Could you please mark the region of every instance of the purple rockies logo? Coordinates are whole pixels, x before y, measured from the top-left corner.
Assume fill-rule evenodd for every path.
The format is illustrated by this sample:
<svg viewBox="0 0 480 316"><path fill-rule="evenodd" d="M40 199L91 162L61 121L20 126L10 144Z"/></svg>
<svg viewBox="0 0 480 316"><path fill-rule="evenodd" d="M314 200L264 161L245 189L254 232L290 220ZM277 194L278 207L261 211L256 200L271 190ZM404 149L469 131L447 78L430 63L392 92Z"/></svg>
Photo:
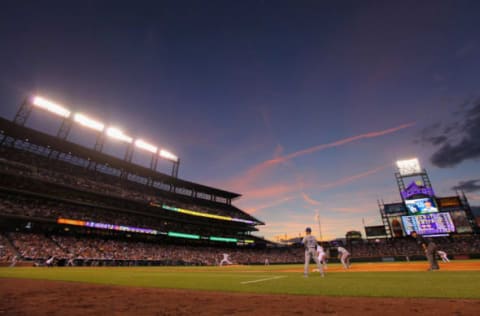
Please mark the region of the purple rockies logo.
<svg viewBox="0 0 480 316"><path fill-rule="evenodd" d="M420 186L418 185L414 182L412 182L405 190L401 192L402 198L406 199L415 195L421 195L434 196L434 192L432 188L429 188L424 186Z"/></svg>

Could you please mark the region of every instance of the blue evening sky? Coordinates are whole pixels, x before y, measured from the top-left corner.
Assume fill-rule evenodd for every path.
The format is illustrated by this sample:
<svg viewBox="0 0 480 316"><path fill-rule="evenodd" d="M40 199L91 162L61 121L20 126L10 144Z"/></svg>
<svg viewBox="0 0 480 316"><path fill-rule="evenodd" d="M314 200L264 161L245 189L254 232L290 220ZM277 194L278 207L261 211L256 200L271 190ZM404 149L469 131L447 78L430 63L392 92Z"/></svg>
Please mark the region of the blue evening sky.
<svg viewBox="0 0 480 316"><path fill-rule="evenodd" d="M320 216L323 238L341 237L349 230L362 230L363 225L381 224L377 203L378 198L390 203L400 199L394 176L396 160L417 157L428 173L439 196L455 195L454 187L464 189L472 205L480 205L480 34L480 1L284 1L280 0L204 1L6 1L0 4L0 116L12 119L24 97L36 94L124 129L130 135L143 138L180 156L180 178L243 194L234 204L265 222L258 235L276 240L280 236L298 236L309 225L318 236L317 211ZM36 110L27 125L53 133L61 125L57 119ZM87 130L75 127L70 139L92 147L96 136ZM106 145L106 152L122 155L123 145L112 143ZM148 162L148 155L136 151L135 161L140 164ZM159 166L160 171L169 172L169 165Z"/></svg>

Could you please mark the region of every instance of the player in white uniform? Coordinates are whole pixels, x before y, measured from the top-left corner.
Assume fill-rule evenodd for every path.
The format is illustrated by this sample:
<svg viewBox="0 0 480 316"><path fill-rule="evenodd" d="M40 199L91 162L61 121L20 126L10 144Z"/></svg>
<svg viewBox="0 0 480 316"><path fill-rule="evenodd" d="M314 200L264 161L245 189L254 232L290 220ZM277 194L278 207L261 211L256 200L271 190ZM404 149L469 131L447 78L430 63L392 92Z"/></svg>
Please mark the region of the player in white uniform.
<svg viewBox="0 0 480 316"><path fill-rule="evenodd" d="M232 263L229 259L229 254L225 253L223 253L223 258L220 262L220 266L221 266L225 263L228 264L232 264Z"/></svg>
<svg viewBox="0 0 480 316"><path fill-rule="evenodd" d="M441 250L438 250L437 252L438 254L441 258L443 262L450 262L450 261L447 256L447 253Z"/></svg>
<svg viewBox="0 0 480 316"><path fill-rule="evenodd" d="M319 272L323 278L324 274L323 268L319 260L318 259L316 251L317 242L315 237L311 235L311 228L307 227L306 230L306 235L303 239L302 242L304 244L305 248L305 255L304 276L308 278L309 266L310 260L313 259L317 265Z"/></svg>
<svg viewBox="0 0 480 316"><path fill-rule="evenodd" d="M47 267L51 267L53 266L55 257L53 256L49 257L46 261L45 264Z"/></svg>
<svg viewBox="0 0 480 316"><path fill-rule="evenodd" d="M342 247L338 247L337 249L339 254L339 257L344 268L344 269L348 269L350 266L350 254L346 249Z"/></svg>
<svg viewBox="0 0 480 316"><path fill-rule="evenodd" d="M326 254L322 246L320 245L318 245L317 248L318 258L319 262L323 265L324 270L328 269L327 268Z"/></svg>

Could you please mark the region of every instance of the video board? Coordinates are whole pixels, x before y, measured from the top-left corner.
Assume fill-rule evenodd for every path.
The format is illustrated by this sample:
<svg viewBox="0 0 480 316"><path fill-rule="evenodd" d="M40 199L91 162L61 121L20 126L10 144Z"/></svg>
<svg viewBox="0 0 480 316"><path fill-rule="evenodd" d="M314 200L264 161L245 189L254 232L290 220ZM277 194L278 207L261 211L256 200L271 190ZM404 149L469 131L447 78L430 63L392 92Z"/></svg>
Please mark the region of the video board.
<svg viewBox="0 0 480 316"><path fill-rule="evenodd" d="M455 232L455 227L453 223L452 219L449 213L433 213L429 214L424 214L412 216L402 216L403 227L407 235L414 231L421 235L431 235L446 234L450 233Z"/></svg>
<svg viewBox="0 0 480 316"><path fill-rule="evenodd" d="M429 197L425 197L427 198L422 198L409 200L405 200L405 204L407 208L410 215L414 215L430 213L438 212L438 208L436 206L434 199Z"/></svg>

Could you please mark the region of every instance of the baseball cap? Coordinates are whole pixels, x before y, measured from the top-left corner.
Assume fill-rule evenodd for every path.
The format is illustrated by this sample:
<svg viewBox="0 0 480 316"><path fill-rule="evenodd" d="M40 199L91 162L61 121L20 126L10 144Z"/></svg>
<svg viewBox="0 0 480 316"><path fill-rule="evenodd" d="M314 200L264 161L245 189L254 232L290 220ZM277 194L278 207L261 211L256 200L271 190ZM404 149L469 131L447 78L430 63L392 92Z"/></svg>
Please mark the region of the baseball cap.
<svg viewBox="0 0 480 316"><path fill-rule="evenodd" d="M311 232L311 228L309 227L307 227L306 230L306 232Z"/></svg>

